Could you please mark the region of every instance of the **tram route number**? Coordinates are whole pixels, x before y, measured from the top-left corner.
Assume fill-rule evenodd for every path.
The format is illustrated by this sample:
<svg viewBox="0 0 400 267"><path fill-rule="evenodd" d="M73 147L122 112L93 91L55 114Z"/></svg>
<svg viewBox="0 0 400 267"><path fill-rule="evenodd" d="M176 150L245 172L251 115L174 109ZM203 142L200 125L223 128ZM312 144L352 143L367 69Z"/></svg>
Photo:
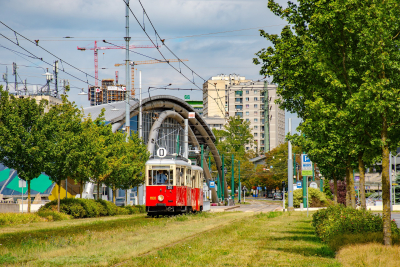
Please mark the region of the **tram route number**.
<svg viewBox="0 0 400 267"><path fill-rule="evenodd" d="M154 196L150 197L150 200L156 200L156 198L157 197Z"/></svg>
<svg viewBox="0 0 400 267"><path fill-rule="evenodd" d="M166 148L160 147L157 151L157 156L162 158L166 156L167 155L167 151Z"/></svg>

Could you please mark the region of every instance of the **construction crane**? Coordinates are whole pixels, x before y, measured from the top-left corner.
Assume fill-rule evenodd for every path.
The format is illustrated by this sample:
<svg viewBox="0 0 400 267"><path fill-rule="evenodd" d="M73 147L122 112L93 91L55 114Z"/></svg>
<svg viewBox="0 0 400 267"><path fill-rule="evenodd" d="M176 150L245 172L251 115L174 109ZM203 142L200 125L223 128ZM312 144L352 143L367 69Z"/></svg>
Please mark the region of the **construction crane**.
<svg viewBox="0 0 400 267"><path fill-rule="evenodd" d="M161 60L163 61L157 60L139 61L132 61L130 62L131 68L131 86L132 90L131 91L131 95L133 96L135 95L134 84L134 69L135 65L155 64L162 63L169 63L174 62L189 61L186 59L181 59L183 60L175 59L168 59L164 60ZM119 63L115 64L115 67L124 66L126 65L126 63L118 64Z"/></svg>
<svg viewBox="0 0 400 267"><path fill-rule="evenodd" d="M98 87L98 50L118 49L126 49L126 46L106 46L98 47L97 45L97 41L94 41L94 47L89 48L85 47L77 47L77 49L81 51L90 50L94 50L94 57L95 75L95 86ZM156 48L156 46L148 45L141 45L139 46L135 45L131 45L130 44L129 49L142 48Z"/></svg>

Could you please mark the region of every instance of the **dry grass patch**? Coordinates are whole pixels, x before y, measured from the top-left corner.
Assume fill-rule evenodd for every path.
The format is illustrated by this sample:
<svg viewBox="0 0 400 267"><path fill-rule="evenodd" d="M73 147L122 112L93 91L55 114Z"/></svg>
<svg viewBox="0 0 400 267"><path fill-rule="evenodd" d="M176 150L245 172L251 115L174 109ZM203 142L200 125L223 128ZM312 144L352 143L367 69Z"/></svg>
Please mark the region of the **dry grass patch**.
<svg viewBox="0 0 400 267"><path fill-rule="evenodd" d="M368 244L358 245L353 245L342 248L338 253L337 258L340 263L345 267L349 266L354 267L360 266L367 267L369 266L374 267L387 267L400 266L400 246L385 246L381 244L375 243Z"/></svg>

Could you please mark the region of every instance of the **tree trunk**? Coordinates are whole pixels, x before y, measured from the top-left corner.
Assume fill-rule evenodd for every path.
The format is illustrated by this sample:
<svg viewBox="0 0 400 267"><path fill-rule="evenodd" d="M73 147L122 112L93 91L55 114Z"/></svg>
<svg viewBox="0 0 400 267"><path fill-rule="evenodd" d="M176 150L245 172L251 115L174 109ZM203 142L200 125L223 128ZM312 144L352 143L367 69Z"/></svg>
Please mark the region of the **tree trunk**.
<svg viewBox="0 0 400 267"><path fill-rule="evenodd" d="M333 174L334 182L334 201L337 205L338 202L337 200L338 198L338 183L337 178L335 174Z"/></svg>
<svg viewBox="0 0 400 267"><path fill-rule="evenodd" d="M387 141L387 122L385 116L383 119L383 125L381 135L381 139L383 144L382 151L382 191L383 213L383 240L385 245L391 245L392 242L391 237L391 220L390 197L390 189L389 158L389 147Z"/></svg>
<svg viewBox="0 0 400 267"><path fill-rule="evenodd" d="M351 207L354 208L356 208L355 191L354 179L353 170L350 166L349 171L349 179L350 185L349 183L350 193Z"/></svg>
<svg viewBox="0 0 400 267"><path fill-rule="evenodd" d="M365 210L366 210L366 206L365 187L365 167L364 162L362 158L362 154L360 153L358 157L359 169L359 180L360 178L359 184L360 198L361 208Z"/></svg>
<svg viewBox="0 0 400 267"><path fill-rule="evenodd" d="M349 167L347 167L346 170L346 207L350 207L351 203L350 196L350 186Z"/></svg>
<svg viewBox="0 0 400 267"><path fill-rule="evenodd" d="M99 201L100 197L100 182L98 182L97 185L97 198Z"/></svg>
<svg viewBox="0 0 400 267"><path fill-rule="evenodd" d="M80 185L80 197L82 200L83 188L83 181L81 178Z"/></svg>
<svg viewBox="0 0 400 267"><path fill-rule="evenodd" d="M30 182L32 181L28 180L27 182L28 186L28 199L27 197L28 207L27 212L30 213L31 209L31 203L30 198L31 200L31 195ZM23 188L22 189L23 191Z"/></svg>
<svg viewBox="0 0 400 267"><path fill-rule="evenodd" d="M127 190L125 190L125 206L128 206L128 199L127 194Z"/></svg>
<svg viewBox="0 0 400 267"><path fill-rule="evenodd" d="M113 203L116 204L116 189L114 184L113 188L112 193L113 191Z"/></svg>
<svg viewBox="0 0 400 267"><path fill-rule="evenodd" d="M58 185L58 200L57 209L59 213L60 211L60 201L61 187L61 179Z"/></svg>

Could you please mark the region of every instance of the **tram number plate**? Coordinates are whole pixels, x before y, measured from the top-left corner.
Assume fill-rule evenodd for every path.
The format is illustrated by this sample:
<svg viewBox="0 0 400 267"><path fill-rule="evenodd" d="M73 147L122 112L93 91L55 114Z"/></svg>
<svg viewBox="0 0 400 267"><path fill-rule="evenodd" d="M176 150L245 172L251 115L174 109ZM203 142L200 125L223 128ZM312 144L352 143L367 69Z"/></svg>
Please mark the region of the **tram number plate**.
<svg viewBox="0 0 400 267"><path fill-rule="evenodd" d="M150 197L150 200L156 200L156 197Z"/></svg>
<svg viewBox="0 0 400 267"><path fill-rule="evenodd" d="M167 189L168 190L172 190L173 188L173 186L167 186L166 190Z"/></svg>

